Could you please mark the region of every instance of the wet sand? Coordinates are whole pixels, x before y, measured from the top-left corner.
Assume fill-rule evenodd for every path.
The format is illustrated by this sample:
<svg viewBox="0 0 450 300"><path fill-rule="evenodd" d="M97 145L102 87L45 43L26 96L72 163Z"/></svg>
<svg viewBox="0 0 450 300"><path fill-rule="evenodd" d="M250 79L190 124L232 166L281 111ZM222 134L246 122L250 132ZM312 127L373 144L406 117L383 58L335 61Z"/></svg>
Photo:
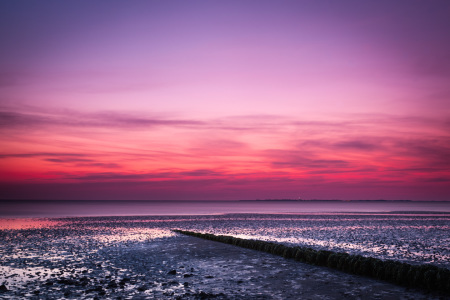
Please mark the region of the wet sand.
<svg viewBox="0 0 450 300"><path fill-rule="evenodd" d="M430 299L432 295L409 290L386 283L347 274L324 268L309 265L252 250L243 249L230 245L188 237L178 239L173 248L168 249L152 258L158 259L158 255L164 255L168 260L168 266L177 272L172 279L187 286L182 298L190 299L189 293L197 295L203 291L207 294L222 299L346 299ZM138 250L133 252L140 256L143 250Z"/></svg>
<svg viewBox="0 0 450 300"><path fill-rule="evenodd" d="M71 259L45 259L45 253L25 259L18 256L6 262L2 261L0 272L0 286L4 281L9 290L0 292L0 299L64 299L100 299L104 298L113 299L439 299L438 296L396 286L388 283L343 273L326 268L309 265L256 251L192 237L176 235L141 242L125 243L112 243L100 249L90 249L89 243L79 248L66 248ZM60 243L54 247L61 247Z"/></svg>

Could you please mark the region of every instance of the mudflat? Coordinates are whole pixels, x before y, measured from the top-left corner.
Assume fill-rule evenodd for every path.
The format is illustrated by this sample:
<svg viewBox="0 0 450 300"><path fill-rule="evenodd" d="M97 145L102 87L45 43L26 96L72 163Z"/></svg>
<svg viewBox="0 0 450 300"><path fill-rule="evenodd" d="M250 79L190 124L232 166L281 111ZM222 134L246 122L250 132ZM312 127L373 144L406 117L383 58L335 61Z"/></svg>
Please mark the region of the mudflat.
<svg viewBox="0 0 450 300"><path fill-rule="evenodd" d="M175 234L168 234L148 240L148 239L120 242L120 230L114 228L115 235L108 236L94 230L83 233L84 239L77 239L78 231L47 229L30 231L26 237L17 237L23 248L34 248L33 255L21 256L9 231L4 232L2 237L11 247L2 250L8 259L3 259L0 268L0 285L5 286L0 293L0 299L55 299L93 299L97 298L120 299L439 299L439 296L393 285L388 283L348 274L322 267L313 266L265 253L207 240ZM16 250L17 255L4 252Z"/></svg>

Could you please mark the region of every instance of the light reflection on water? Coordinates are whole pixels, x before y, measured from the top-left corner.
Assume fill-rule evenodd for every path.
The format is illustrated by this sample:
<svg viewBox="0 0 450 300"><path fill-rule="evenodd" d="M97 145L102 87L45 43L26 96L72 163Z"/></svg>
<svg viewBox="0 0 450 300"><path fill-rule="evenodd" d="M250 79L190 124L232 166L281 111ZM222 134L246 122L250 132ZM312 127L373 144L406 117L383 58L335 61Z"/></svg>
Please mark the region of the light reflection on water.
<svg viewBox="0 0 450 300"><path fill-rule="evenodd" d="M356 213L367 212L372 213L401 212L405 213L450 212L450 202L440 201L109 201L105 200L97 201L60 201L16 200L12 201L0 200L0 217L57 217L80 216L126 216L155 215L208 215L232 213L238 213L253 214L257 213L266 214L287 214L291 213L300 214L304 213L315 214L340 213Z"/></svg>
<svg viewBox="0 0 450 300"><path fill-rule="evenodd" d="M176 236L170 229L150 228L132 228L120 227L116 228L109 233L96 235L94 238L98 241L102 243L132 242L136 242L151 241L149 240Z"/></svg>
<svg viewBox="0 0 450 300"><path fill-rule="evenodd" d="M8 286L12 286L23 285L30 281L34 281L38 278L43 281L55 276L60 273L60 269L51 269L43 267L34 267L18 268L7 266L0 266L0 274L9 274L3 277L1 283Z"/></svg>
<svg viewBox="0 0 450 300"><path fill-rule="evenodd" d="M259 217L255 218L249 217L229 217L229 215L225 215L217 217L208 217L207 219L199 218L201 216L197 216L193 218L183 218L147 219L141 219L117 220L117 222L134 223L154 223L177 222L201 221L205 220L212 221L223 221L227 220L238 221L276 221L280 220L289 221L308 221L312 219L305 217L306 218L270 217ZM314 220L319 221L337 222L348 221L392 221L392 218L342 218L338 219L324 218L314 218ZM420 220L425 221L433 221L440 220L444 221L449 220L450 215L446 216L440 214L439 217L429 218L420 218ZM107 224L111 223L111 220L98 220L94 219L89 222L91 224ZM79 223L85 223L85 220L67 218L72 224ZM404 218L402 214L401 221L414 221L418 218ZM341 215L343 214L333 214L333 216ZM423 215L414 215L417 217ZM60 220L65 220L63 219L57 219Z"/></svg>
<svg viewBox="0 0 450 300"><path fill-rule="evenodd" d="M44 283L47 279L56 278L67 278L76 274L88 275L99 265L104 272L101 277L112 275L111 270L116 274L123 273L128 270L116 268L114 261L102 258L101 252L106 251L110 248L120 249L126 247L132 247L150 245L156 239L161 239L171 237L175 235L168 227L152 227L117 226L116 222L103 222L101 227L95 222L90 222L88 218L75 220L67 219L50 220L34 219L15 219L4 220L0 233L0 284L6 284L9 289L25 288L29 281ZM131 288L130 284L127 288Z"/></svg>
<svg viewBox="0 0 450 300"><path fill-rule="evenodd" d="M61 222L58 221L49 219L34 218L8 219L1 219L0 217L0 230L11 230L26 229L30 229L49 228L57 225Z"/></svg>

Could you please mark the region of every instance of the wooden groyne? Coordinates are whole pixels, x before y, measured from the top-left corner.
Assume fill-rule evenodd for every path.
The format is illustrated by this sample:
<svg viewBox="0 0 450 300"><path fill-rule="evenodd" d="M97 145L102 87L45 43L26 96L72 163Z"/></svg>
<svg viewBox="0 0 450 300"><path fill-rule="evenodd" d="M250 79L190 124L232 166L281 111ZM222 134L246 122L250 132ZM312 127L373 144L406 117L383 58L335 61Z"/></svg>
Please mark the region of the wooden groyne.
<svg viewBox="0 0 450 300"><path fill-rule="evenodd" d="M373 278L386 281L407 287L420 288L431 291L437 291L450 295L450 270L427 264L417 265L391 260L386 260L358 255L352 255L347 253L322 250L316 250L308 247L288 246L282 244L271 242L256 240L243 239L230 236L218 235L179 230L172 230L178 233L246 248L261 251L306 263L319 266L323 266L335 269L349 273Z"/></svg>

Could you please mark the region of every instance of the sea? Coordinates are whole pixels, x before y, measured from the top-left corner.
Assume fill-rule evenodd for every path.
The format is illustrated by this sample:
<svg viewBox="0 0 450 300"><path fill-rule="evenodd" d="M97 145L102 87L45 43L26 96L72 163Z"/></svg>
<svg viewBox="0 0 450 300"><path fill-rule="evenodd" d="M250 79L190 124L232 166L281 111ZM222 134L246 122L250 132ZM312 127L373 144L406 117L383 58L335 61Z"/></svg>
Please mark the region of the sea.
<svg viewBox="0 0 450 300"><path fill-rule="evenodd" d="M56 200L0 200L0 218L63 217L114 216L149 216L172 215L206 215L247 213L266 214L308 214L313 213L317 214L336 213L390 213L431 214L450 213L450 201L339 201L331 200L313 201L259 200L237 201L171 201L111 200L82 200L78 201Z"/></svg>

